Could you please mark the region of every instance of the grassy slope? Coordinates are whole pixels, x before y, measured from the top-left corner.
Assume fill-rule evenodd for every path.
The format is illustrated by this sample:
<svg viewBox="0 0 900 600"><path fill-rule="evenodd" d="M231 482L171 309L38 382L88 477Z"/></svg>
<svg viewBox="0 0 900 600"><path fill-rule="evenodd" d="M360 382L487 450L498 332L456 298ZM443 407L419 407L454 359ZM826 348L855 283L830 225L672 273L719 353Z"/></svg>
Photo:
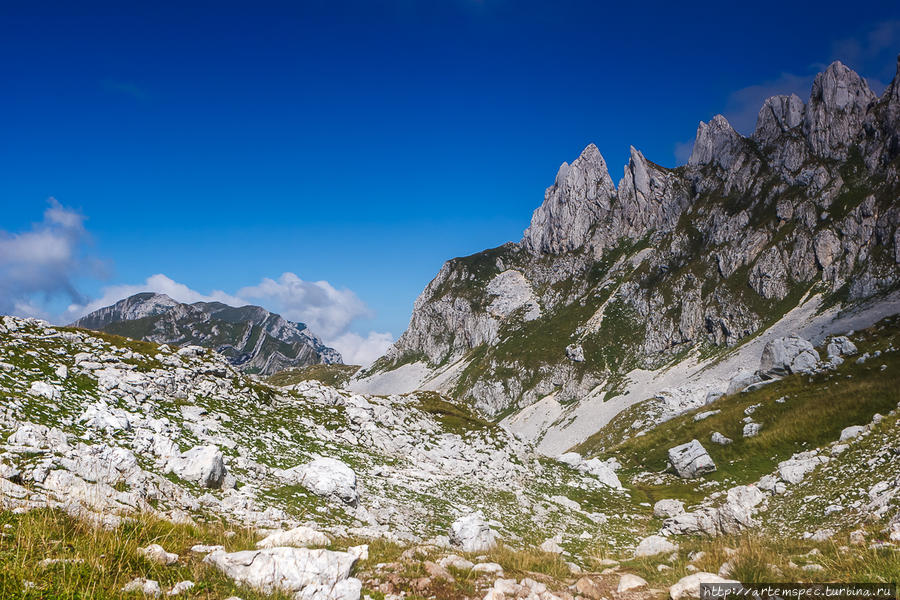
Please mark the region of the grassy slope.
<svg viewBox="0 0 900 600"><path fill-rule="evenodd" d="M751 482L774 470L778 462L798 452L822 446L837 439L842 428L869 423L875 413L886 413L897 407L900 396L897 386L897 374L900 369L900 353L889 352L859 365L853 356L835 371L814 376L791 376L755 391L728 396L655 427L640 436L633 435L629 429L632 422L641 416L639 406L616 418L603 430L575 449L586 454L614 454L622 463L627 474L634 475L642 471L660 472L666 468L668 448L698 438L713 458L719 470L704 479L727 486ZM900 346L900 319L894 317L853 336L861 353ZM698 490L696 483L665 476L666 484L638 484L637 489L646 494L650 501L671 496L693 501L709 493L710 489ZM747 408L759 405L752 413L752 420L763 425L759 436L743 439L742 432ZM710 436L715 430L733 439L733 445L720 446L710 442ZM714 410L721 412L700 421L694 421L694 414ZM783 404L775 401L784 397Z"/></svg>

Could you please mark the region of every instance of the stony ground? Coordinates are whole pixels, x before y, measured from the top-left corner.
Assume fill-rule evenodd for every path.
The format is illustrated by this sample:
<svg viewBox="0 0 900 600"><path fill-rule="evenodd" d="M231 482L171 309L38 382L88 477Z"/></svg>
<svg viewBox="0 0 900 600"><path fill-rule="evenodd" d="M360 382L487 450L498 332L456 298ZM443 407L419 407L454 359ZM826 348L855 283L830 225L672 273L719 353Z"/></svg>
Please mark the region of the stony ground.
<svg viewBox="0 0 900 600"><path fill-rule="evenodd" d="M900 466L896 380L900 325L895 318L850 336L859 349L839 361L822 360L806 373L758 384L658 425L641 417L639 404L575 453L545 458L503 428L433 393L369 397L308 380L277 387L235 371L222 357L198 347L173 348L3 316L0 322L0 496L3 536L0 540L0 597L112 598L130 593L177 593L189 598L254 598L269 594L311 598L641 598L680 594L677 581L721 576L750 581L771 576L821 581L852 576L874 581L900 577L897 513ZM717 469L685 478L671 471L669 448L695 440ZM714 431L733 440L722 447L709 440ZM747 424L761 427L744 436Z"/></svg>

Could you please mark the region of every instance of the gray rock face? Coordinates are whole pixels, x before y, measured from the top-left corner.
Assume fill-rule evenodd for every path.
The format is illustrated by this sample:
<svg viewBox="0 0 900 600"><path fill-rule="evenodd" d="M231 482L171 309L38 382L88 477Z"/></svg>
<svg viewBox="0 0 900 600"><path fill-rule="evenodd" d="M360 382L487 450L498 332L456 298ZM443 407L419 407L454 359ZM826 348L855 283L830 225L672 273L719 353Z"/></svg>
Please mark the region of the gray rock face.
<svg viewBox="0 0 900 600"><path fill-rule="evenodd" d="M691 156L688 164L692 166L715 164L724 169L730 169L742 154L745 142L743 138L735 131L727 120L722 115L717 115L707 123L700 123Z"/></svg>
<svg viewBox="0 0 900 600"><path fill-rule="evenodd" d="M532 251L558 254L575 250L587 243L592 226L608 212L616 192L605 161L595 145L590 144L572 164L563 163L558 172L554 185L546 190L544 203L534 213L530 227L524 232L523 244Z"/></svg>
<svg viewBox="0 0 900 600"><path fill-rule="evenodd" d="M698 440L695 439L687 443L669 449L668 454L669 462L675 470L679 477L690 479L698 477L706 473L715 471L716 467L712 459Z"/></svg>
<svg viewBox="0 0 900 600"><path fill-rule="evenodd" d="M813 371L820 360L818 353L809 341L796 336L775 339L767 343L763 350L760 365L760 373L767 377L780 376L796 373L803 373Z"/></svg>
<svg viewBox="0 0 900 600"><path fill-rule="evenodd" d="M804 132L814 153L823 157L837 159L845 159L850 146L855 140L863 125L868 109L877 99L863 78L837 60L815 78L803 125Z"/></svg>

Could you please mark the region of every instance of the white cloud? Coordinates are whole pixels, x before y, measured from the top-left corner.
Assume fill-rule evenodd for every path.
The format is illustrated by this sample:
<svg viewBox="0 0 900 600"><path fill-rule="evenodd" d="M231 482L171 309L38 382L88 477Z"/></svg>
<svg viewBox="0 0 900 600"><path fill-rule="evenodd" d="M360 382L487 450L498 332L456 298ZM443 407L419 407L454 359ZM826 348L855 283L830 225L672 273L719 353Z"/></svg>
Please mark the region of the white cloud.
<svg viewBox="0 0 900 600"><path fill-rule="evenodd" d="M676 142L673 151L674 156L678 165L683 165L687 163L692 153L694 143L694 139L684 142Z"/></svg>
<svg viewBox="0 0 900 600"><path fill-rule="evenodd" d="M345 363L367 367L378 358L384 354L394 341L392 333L370 331L365 338L354 332L347 332L327 343L341 353Z"/></svg>
<svg viewBox="0 0 900 600"><path fill-rule="evenodd" d="M897 50L900 45L900 20L890 20L875 23L860 35L836 41L832 47L833 58L841 61L855 69L877 74L880 77L890 78L894 73ZM870 86L874 80L876 85L884 86L877 80L870 79Z"/></svg>
<svg viewBox="0 0 900 600"><path fill-rule="evenodd" d="M313 282L302 280L295 273L285 272L276 280L265 278L257 285L243 288L237 291L237 296L254 301L290 320L303 322L314 332L325 339L333 339L346 331L351 322L360 318L370 318L372 313L362 300L349 289L337 289L326 281L317 281Z"/></svg>
<svg viewBox="0 0 900 600"><path fill-rule="evenodd" d="M16 233L0 230L0 313L10 313L47 318L47 312L41 305L61 297L73 302L83 301L71 280L79 274L90 271L95 263L87 254L88 236L83 226L84 216L78 212L62 206L56 199L50 198L41 222L33 224L30 230Z"/></svg>

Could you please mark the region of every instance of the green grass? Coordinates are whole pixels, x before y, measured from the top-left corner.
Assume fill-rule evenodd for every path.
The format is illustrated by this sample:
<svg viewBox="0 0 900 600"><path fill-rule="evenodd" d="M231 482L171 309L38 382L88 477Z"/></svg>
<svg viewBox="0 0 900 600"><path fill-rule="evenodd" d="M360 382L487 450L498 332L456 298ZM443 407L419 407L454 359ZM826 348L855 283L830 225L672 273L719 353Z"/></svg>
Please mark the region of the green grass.
<svg viewBox="0 0 900 600"><path fill-rule="evenodd" d="M896 407L899 399L896 374L900 368L900 353L890 352L859 366L852 356L835 371L810 377L803 375L790 376L753 392L731 395L654 427L641 436L623 436L624 426L639 415L641 407L634 407L606 428L577 447L577 451L590 455L598 452L615 455L623 464L626 473L633 475L641 471L659 472L666 468L668 448L698 438L717 464L717 471L705 476L706 480L732 485L751 482L774 470L778 462L797 452L822 446L837 439L842 428L869 423L875 413L885 414ZM900 345L900 321L892 318L854 336L861 353ZM667 485L636 485L635 490L649 501L675 496L690 501L698 500L710 491L697 489L696 483L672 477ZM743 439L742 432L746 408L758 404L752 418L763 426L758 436ZM715 430L733 439L733 445L721 446L710 443L710 436ZM719 409L717 414L700 421L693 421L694 414ZM784 397L784 403L775 402Z"/></svg>
<svg viewBox="0 0 900 600"><path fill-rule="evenodd" d="M188 548L197 543L224 545L228 551L252 548L256 538L252 532L238 528L234 537L225 537L225 527L215 524L196 527L174 524L141 515L113 530L100 529L58 511L44 509L18 515L5 511L0 513L0 600L19 599L109 600L127 597L120 589L133 578L144 577L158 581L164 592L178 581L193 580L196 587L178 598L214 600L236 595L246 600L288 600L285 594L264 595L230 581L218 570L202 563L202 556L190 552ZM178 563L172 566L159 565L139 556L137 549L155 542L180 556ZM41 567L41 561L48 558L68 561Z"/></svg>
<svg viewBox="0 0 900 600"><path fill-rule="evenodd" d="M815 542L789 537L764 537L753 532L716 538L687 538L682 540L676 558L670 561L666 556L660 556L625 560L622 564L623 569L634 572L656 585L670 585L682 577L691 574L687 567L690 563L701 571L716 573L726 561L731 567L728 577L745 583L834 582L883 583L900 581L900 553L893 549L872 549L867 546L848 546L846 534L825 542ZM816 563L824 569L820 572L805 571L802 566ZM704 557L691 561L690 554L703 551ZM658 571L657 564L669 565L669 570ZM876 536L875 528L869 527L869 536Z"/></svg>
<svg viewBox="0 0 900 600"><path fill-rule="evenodd" d="M420 392L416 394L417 402L413 405L420 410L432 416L442 425L444 430L462 435L469 432L487 429L491 430L496 426L488 421L481 418L465 406L461 404L449 402L436 392Z"/></svg>

